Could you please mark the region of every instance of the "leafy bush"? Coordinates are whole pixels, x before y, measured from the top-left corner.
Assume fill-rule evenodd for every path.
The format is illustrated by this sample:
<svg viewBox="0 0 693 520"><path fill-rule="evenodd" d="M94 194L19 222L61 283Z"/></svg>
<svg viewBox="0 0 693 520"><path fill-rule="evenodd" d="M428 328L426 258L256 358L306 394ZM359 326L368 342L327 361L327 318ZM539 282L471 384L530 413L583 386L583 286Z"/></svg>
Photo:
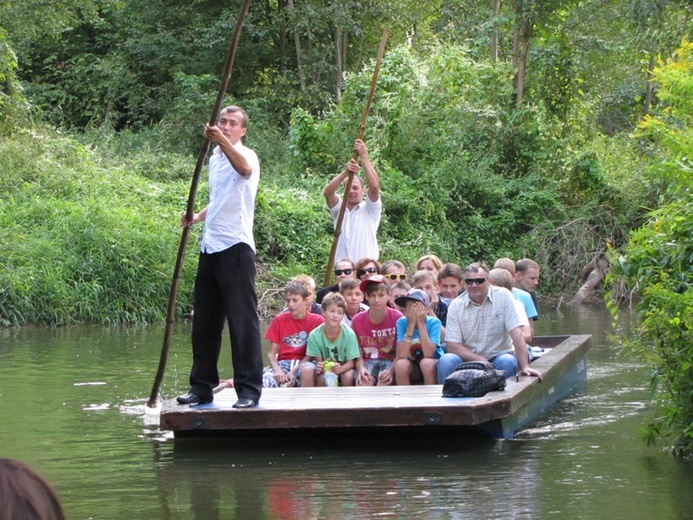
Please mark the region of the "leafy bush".
<svg viewBox="0 0 693 520"><path fill-rule="evenodd" d="M178 241L177 222L185 198L183 185L159 185L119 168L104 169L99 163L99 156L73 139L32 130L3 142L0 147L7 173L0 182L4 200L2 213L0 242L8 254L2 256L0 274L0 319L3 324L39 323L61 325L79 322L128 323L161 320L165 312L171 273ZM189 305L192 273L188 267L183 274L181 301Z"/></svg>
<svg viewBox="0 0 693 520"><path fill-rule="evenodd" d="M21 87L17 78L17 58L7 39L7 34L1 25L0 28L0 135L8 133L16 128L25 122L28 105L23 95Z"/></svg>
<svg viewBox="0 0 693 520"><path fill-rule="evenodd" d="M693 455L693 194L693 177L689 158L693 152L693 103L693 44L685 41L674 59L669 60L655 71L655 76L660 85L660 98L667 103L657 115L645 119L640 126L640 138L650 139L659 143L662 160L652 172L652 176L665 181L668 189L662 196L662 206L650 212L646 223L632 234L622 256L613 255L614 273L611 278L615 287L623 277L630 287L638 289L641 299L638 304L641 320L637 338L629 343L630 350L642 355L652 370L652 385L656 407L646 426L645 435L649 443L660 437L672 439L675 452L682 455Z"/></svg>
<svg viewBox="0 0 693 520"><path fill-rule="evenodd" d="M513 105L508 65L473 61L463 47L450 46L434 49L424 60L417 57L409 46L403 45L390 50L380 72L378 86L366 129L366 142L380 176L384 205L380 233L383 258L393 257L412 263L424 253L435 252L445 259L463 264L476 260L492 262L499 256L536 256L541 250L543 237L527 233L540 225L553 226L570 215L561 206L568 200L578 205L606 192L607 182L601 178L597 157L582 163L560 147L570 148L551 136L557 131L541 107L528 105L518 112ZM333 159L350 150L358 122L357 108L365 102L372 71L366 68L361 74L349 76L341 104L319 118L301 110L294 110L290 132L290 152L297 167L327 181L342 165ZM573 177L581 189L565 190L565 180L572 168L576 172ZM549 283L547 290L565 289L566 285Z"/></svg>
<svg viewBox="0 0 693 520"><path fill-rule="evenodd" d="M462 46L432 47L424 60L407 44L387 51L364 136L380 176L384 209L379 236L382 259L396 258L410 265L429 252L463 265L474 260L494 261L498 256L536 257L544 268L542 293L569 290L576 282L577 261L587 261L614 226L626 226L614 216L635 199L620 196L624 189L617 163L608 161L609 150L602 142L586 150L582 132L571 133L552 119L540 105L525 104L521 111L513 107L508 65L476 62ZM195 158L192 150L209 115L204 113L210 78L175 73L180 94L161 124L116 132L110 127L93 128L76 137L27 129L19 138L2 143L3 166L8 173L0 179L0 189L7 198L3 244L20 235L16 253L9 258L2 282L4 323L42 322L59 324L77 321L150 321L163 314L178 240L177 220L185 207ZM294 110L288 131L275 121L270 101L260 97L238 100L252 116L246 143L258 152L262 165L255 230L262 275L258 282L261 290L283 285L286 279L302 271L322 279L334 231L321 190L349 159L372 76L372 63L358 74L348 74L341 102L318 116L299 109ZM189 310L194 260L187 263L179 301L179 313ZM196 209L206 205L207 187L203 170ZM640 167L633 151L628 166ZM190 243L189 255L195 255L195 243Z"/></svg>

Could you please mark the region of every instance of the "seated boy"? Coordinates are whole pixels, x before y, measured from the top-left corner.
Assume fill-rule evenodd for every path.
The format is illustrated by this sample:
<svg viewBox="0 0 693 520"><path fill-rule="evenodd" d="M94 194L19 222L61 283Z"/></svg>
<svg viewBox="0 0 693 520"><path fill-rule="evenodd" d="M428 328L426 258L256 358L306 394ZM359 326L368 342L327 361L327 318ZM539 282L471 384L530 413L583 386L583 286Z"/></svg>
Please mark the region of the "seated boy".
<svg viewBox="0 0 693 520"><path fill-rule="evenodd" d="M397 260L392 259L386 261L381 265L380 270L380 274L389 280L392 285L398 281L406 281L408 277L406 272L406 268L404 264Z"/></svg>
<svg viewBox="0 0 693 520"><path fill-rule="evenodd" d="M313 330L324 322L324 318L320 315L307 312L309 290L302 282L292 281L284 289L286 305L288 312L278 314L272 321L265 335L271 344L268 354L269 366L263 370L263 387L294 386L300 386L300 374L298 370L301 360L305 358L308 336Z"/></svg>
<svg viewBox="0 0 693 520"><path fill-rule="evenodd" d="M343 317L343 321L346 325L351 326L353 317L359 313L369 309L368 305L364 304L363 301L364 294L360 287L361 280L357 279L347 279L340 282L340 291L346 302L346 311Z"/></svg>
<svg viewBox="0 0 693 520"><path fill-rule="evenodd" d="M356 334L362 357L356 360L357 379L356 384L361 386L394 384L394 374L392 367L395 356L397 338L396 323L404 314L388 306L390 291L390 285L387 279L381 275L375 275L361 283L361 288L367 295L371 306L367 311L356 315L352 321L352 328Z"/></svg>
<svg viewBox="0 0 693 520"><path fill-rule="evenodd" d="M443 327L445 326L447 315L447 307L449 306L438 297L437 278L433 271L427 270L420 270L413 275L412 282L413 288L424 291L428 297L429 302L428 309L428 315L436 317L441 321Z"/></svg>
<svg viewBox="0 0 693 520"><path fill-rule="evenodd" d="M397 299L397 304L406 308L405 315L396 322L397 338L396 357L394 365L396 385L407 385L423 379L424 384L437 384L436 368L438 359L444 352L440 345L441 322L438 318L428 315L427 309L429 305L428 297L424 291L417 289L412 289L404 296Z"/></svg>
<svg viewBox="0 0 693 520"><path fill-rule="evenodd" d="M312 331L308 338L307 353L301 368L301 387L320 386L325 386L325 362L330 360L334 363L330 370L339 377L341 386L354 386L354 368L356 359L359 358L359 349L355 333L341 321L346 311L346 301L340 293L329 293L323 298L322 308L324 323Z"/></svg>
<svg viewBox="0 0 693 520"><path fill-rule="evenodd" d="M530 336L533 337L534 333L534 323L538 318L538 313L532 297L530 293L517 287L513 287L511 291L514 298L522 303L529 321L529 326ZM513 283L515 283L515 262L509 258L505 257L498 259L494 264L494 269L499 268L507 270L513 277Z"/></svg>
<svg viewBox="0 0 693 520"><path fill-rule="evenodd" d="M306 287L308 291L308 296L306 301L307 305L307 311L311 313L322 315L322 309L320 304L314 301L316 284L314 278L306 274L300 274L293 277L292 281L303 283ZM288 308L284 306L282 312L288 312Z"/></svg>
<svg viewBox="0 0 693 520"><path fill-rule="evenodd" d="M459 265L452 263L446 263L440 268L438 275L438 284L439 296L442 301L448 305L449 305L452 300L458 296L463 289L463 281L464 275Z"/></svg>
<svg viewBox="0 0 693 520"><path fill-rule="evenodd" d="M404 313L405 308L399 306L395 303L396 299L400 297L405 295L412 287L405 281L401 281L392 285L390 293L389 307Z"/></svg>
<svg viewBox="0 0 693 520"><path fill-rule="evenodd" d="M309 312L322 315L322 309L320 304L315 302L316 283L313 277L306 274L299 274L294 277L292 281L297 281L303 283L308 290L308 295L307 308Z"/></svg>

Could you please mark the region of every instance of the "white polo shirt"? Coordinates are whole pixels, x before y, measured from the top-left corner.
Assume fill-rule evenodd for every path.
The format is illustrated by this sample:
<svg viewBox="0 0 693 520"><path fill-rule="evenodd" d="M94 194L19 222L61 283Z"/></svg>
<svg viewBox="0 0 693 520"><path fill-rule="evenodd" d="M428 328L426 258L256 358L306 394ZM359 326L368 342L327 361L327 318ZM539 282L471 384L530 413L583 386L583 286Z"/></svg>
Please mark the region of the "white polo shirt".
<svg viewBox="0 0 693 520"><path fill-rule="evenodd" d="M246 147L239 141L235 146L244 156L252 168L252 173L246 180L234 168L219 146L215 147L209 161L209 186L210 192L201 243L201 252L206 253L214 253L222 251L239 243L247 243L255 252L255 243L253 235L255 200L260 178L260 167L258 157L254 151Z"/></svg>
<svg viewBox="0 0 693 520"><path fill-rule="evenodd" d="M346 208L340 236L338 242L335 257L337 259L348 257L355 262L362 258L370 258L378 261L379 255L379 249L376 236L381 217L382 204L380 195L374 203L366 195L361 203L350 210ZM335 229L343 199L339 198L338 203L329 211L334 221Z"/></svg>

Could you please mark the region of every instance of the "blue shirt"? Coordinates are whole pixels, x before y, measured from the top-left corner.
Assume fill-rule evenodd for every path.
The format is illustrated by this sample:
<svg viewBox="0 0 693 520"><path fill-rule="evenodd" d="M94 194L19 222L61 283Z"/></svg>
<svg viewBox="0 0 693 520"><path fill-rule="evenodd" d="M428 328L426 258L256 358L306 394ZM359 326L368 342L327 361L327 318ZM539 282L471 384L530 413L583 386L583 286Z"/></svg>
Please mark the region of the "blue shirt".
<svg viewBox="0 0 693 520"><path fill-rule="evenodd" d="M444 351L440 345L441 323L440 319L430 316L426 316L425 323L430 341L435 345L436 349L434 354L434 358L437 359L441 357ZM397 335L397 341L398 343L404 339L404 335L407 327L407 317L401 317L396 321ZM420 334L418 328L415 328L412 336L414 340L420 339Z"/></svg>

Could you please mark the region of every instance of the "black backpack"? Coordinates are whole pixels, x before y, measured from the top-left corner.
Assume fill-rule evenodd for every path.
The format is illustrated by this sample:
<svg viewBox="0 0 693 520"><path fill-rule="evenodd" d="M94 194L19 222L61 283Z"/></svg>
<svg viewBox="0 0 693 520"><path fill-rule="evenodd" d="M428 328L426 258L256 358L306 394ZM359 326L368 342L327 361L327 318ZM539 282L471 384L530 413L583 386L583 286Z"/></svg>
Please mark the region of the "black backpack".
<svg viewBox="0 0 693 520"><path fill-rule="evenodd" d="M453 373L446 377L443 386L443 397L480 397L485 395L488 391L504 390L506 385L506 372L503 370L497 370L487 363L481 362L465 362L458 365Z"/></svg>

